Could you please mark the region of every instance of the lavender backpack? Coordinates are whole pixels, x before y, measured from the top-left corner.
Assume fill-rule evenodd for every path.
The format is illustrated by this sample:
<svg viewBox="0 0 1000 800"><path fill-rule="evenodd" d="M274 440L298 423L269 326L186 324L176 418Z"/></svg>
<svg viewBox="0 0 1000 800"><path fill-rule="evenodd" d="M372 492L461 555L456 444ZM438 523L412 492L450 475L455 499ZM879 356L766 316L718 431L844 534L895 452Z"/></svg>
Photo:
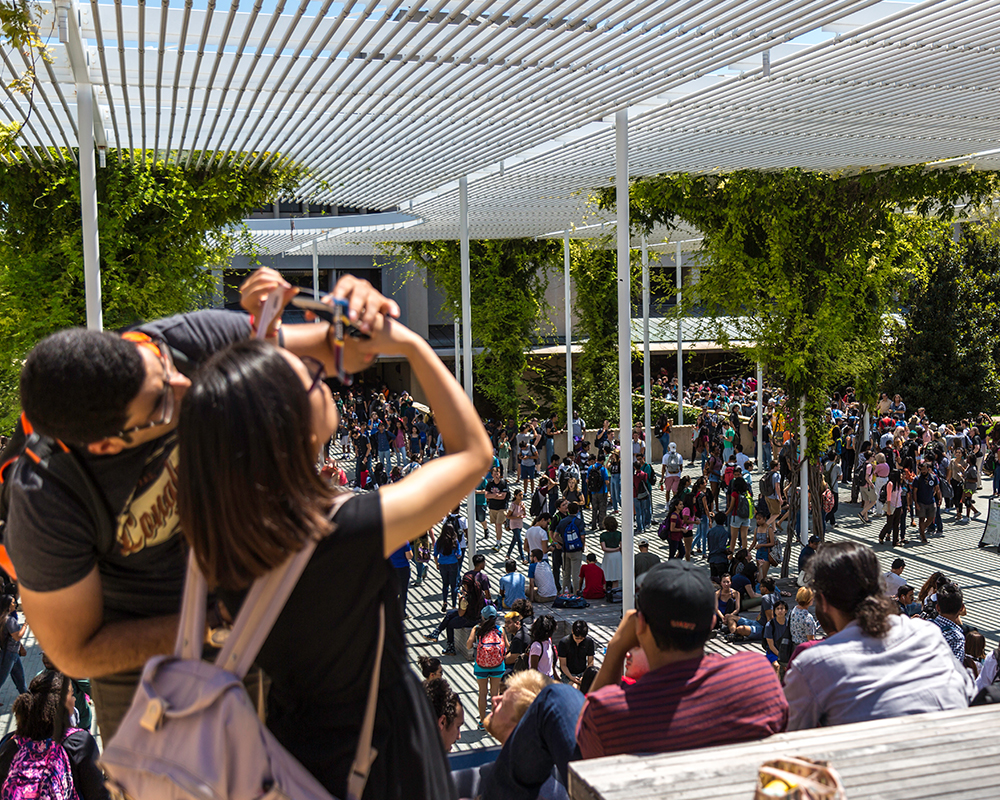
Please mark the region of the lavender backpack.
<svg viewBox="0 0 1000 800"><path fill-rule="evenodd" d="M206 582L190 557L177 644L174 655L154 657L147 662L131 707L100 759L114 800L334 800L329 793L269 732L251 701L242 682L317 544L312 541L280 567L255 582L214 665L200 660L205 627ZM366 707L345 800L360 800L376 753L371 744L385 629L384 607L380 609L378 643Z"/></svg>

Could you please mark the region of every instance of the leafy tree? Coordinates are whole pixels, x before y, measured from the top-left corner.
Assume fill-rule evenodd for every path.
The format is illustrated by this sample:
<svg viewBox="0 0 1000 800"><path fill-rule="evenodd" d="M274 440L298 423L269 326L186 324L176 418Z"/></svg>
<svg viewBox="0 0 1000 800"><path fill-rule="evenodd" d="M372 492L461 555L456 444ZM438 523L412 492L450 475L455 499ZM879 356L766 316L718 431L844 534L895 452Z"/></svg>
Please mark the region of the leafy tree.
<svg viewBox="0 0 1000 800"><path fill-rule="evenodd" d="M562 266L562 245L554 240L506 239L502 240L474 240L470 242L470 256L472 327L474 339L483 347L483 355L473 359L476 388L495 406L501 417L516 418L521 410L528 350L531 346L531 338L543 316L549 271ZM461 277L460 242L446 240L386 244L384 252L425 265L445 294L456 316L461 316Z"/></svg>
<svg viewBox="0 0 1000 800"><path fill-rule="evenodd" d="M571 241L571 267L576 325L575 336L583 339L581 356L574 360L574 405L588 425L597 426L606 418L617 421L619 417L617 254L612 237L608 236L599 239ZM633 250L630 255L630 295L634 301L641 293L641 265L637 253ZM559 411L565 412L564 401ZM633 349L633 360L638 354Z"/></svg>
<svg viewBox="0 0 1000 800"><path fill-rule="evenodd" d="M104 326L110 330L138 321L186 311L204 303L215 287L207 267L227 263L241 239L240 220L252 209L270 203L279 193L292 191L300 179L302 169L281 160L262 171L238 168L239 154L225 164L199 170L132 157L127 152L111 150L105 167L97 172L98 209ZM79 177L73 157L40 164L22 158L0 162L0 269L0 412L0 429L9 429L18 414L17 383L21 359L40 338L63 327L86 324Z"/></svg>
<svg viewBox="0 0 1000 800"><path fill-rule="evenodd" d="M896 341L889 362L891 370L884 390L901 393L910 408L925 407L930 418L941 421L955 421L981 411L992 413L1000 409L1000 227L995 220L963 225L960 240L954 242L950 226L939 233L937 240L927 250L930 267L927 281L907 311L905 327Z"/></svg>
<svg viewBox="0 0 1000 800"><path fill-rule="evenodd" d="M995 174L918 166L836 175L794 169L772 172L742 171L721 175L670 174L631 182L630 209L634 225L649 232L656 223L672 226L679 219L695 225L703 234L700 280L678 311L690 310L693 296L717 319L728 315L740 339L753 342L746 355L761 363L790 396L789 416L798 417L802 401L808 442L805 457L813 463L813 508L821 507L816 459L827 443L824 415L828 395L839 376L846 374L851 341L871 350L880 347L885 318L892 307L902 269L909 268L908 250L893 220L899 211L909 209L920 215L950 218L957 200L978 202L994 192ZM614 190L601 191L601 206L614 207ZM716 335L724 345L728 339L719 324Z"/></svg>

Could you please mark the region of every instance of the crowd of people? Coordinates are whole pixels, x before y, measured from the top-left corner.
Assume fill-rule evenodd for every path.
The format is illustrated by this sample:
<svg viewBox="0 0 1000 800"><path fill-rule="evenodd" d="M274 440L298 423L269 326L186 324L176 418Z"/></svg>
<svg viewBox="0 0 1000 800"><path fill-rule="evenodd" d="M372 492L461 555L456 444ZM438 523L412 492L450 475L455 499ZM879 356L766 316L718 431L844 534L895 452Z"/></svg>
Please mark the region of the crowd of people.
<svg viewBox="0 0 1000 800"><path fill-rule="evenodd" d="M11 786L50 761L59 796L97 797L96 751L72 677L87 676L102 740L113 744L148 659L181 650L177 618L189 557L214 593L205 636L223 635L265 577L299 552L311 554L245 680L250 696L266 692L266 725L279 744L335 797L362 788L364 798L523 798L565 794L568 764L575 759L750 741L786 730L964 707L998 675L996 654L985 657L982 635L966 626L963 589L943 575L932 576L915 597L899 558L884 576L872 547L811 537L799 554L799 585L791 607L770 572L793 525L787 496L798 459L775 389L764 390L763 469L756 469L755 381L687 386L684 402L698 407L690 460L682 456L667 417L655 425L663 453L657 472L641 428L618 437L607 420L590 432L577 411L563 428L557 416L516 424L485 422L426 342L397 322L398 307L363 281L343 277L333 295L346 301L356 335L335 341L332 325L262 323L267 297L296 293L274 270L262 269L241 287L245 314L206 310L148 323L123 335L70 329L47 338L28 355L21 378L23 452L44 438L62 445L53 459L13 458L4 474L4 544L17 572L22 610L52 666L18 691L16 736L0 748L0 769ZM972 498L984 474L998 475L993 427L986 419L937 426L896 398L881 408L867 440L851 392L831 399L829 448L819 467L825 481L821 519L834 524L841 485L858 490L863 511L887 518L878 541L906 542L907 516L924 542L951 509L957 522L980 513ZM422 685L407 664L403 627L411 585L440 578L442 619L425 638L447 637L443 655L469 654L477 687L477 726L503 744L494 765L452 775L447 758L469 716L437 656L421 658ZM622 601L623 558L634 559L636 599L602 654L583 619L561 636L548 605ZM428 405L403 392L343 387L334 395L326 377L361 372L380 355L405 357ZM632 480L638 553L623 553L619 518L622 480ZM49 468L72 457L89 475L86 498L101 497L104 514ZM13 651L24 630L8 601L2 671L18 682ZM758 645L727 657L704 650L713 635ZM461 501L472 493L480 552L473 552ZM484 550L503 555L504 575L492 586ZM668 544L667 560L649 551L653 533ZM666 512L654 519L653 493L662 492ZM661 375L661 394L677 390Z"/></svg>

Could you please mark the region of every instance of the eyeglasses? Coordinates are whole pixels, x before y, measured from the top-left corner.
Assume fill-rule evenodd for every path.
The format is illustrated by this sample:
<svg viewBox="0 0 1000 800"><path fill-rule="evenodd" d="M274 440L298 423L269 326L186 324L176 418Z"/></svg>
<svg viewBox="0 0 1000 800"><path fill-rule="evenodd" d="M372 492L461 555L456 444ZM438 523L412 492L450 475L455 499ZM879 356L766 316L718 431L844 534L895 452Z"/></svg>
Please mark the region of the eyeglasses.
<svg viewBox="0 0 1000 800"><path fill-rule="evenodd" d="M170 424L173 418L175 400L172 384L178 373L173 362L169 347L163 340L157 337L150 337L135 343L140 347L145 347L156 355L163 368L163 389L159 400L153 410L150 420L145 423L122 430L116 433L117 437L127 439L132 434L142 430Z"/></svg>
<svg viewBox="0 0 1000 800"><path fill-rule="evenodd" d="M308 394L314 391L326 377L326 372L325 365L317 359L307 356L302 356L301 360L305 366L312 380L307 393Z"/></svg>

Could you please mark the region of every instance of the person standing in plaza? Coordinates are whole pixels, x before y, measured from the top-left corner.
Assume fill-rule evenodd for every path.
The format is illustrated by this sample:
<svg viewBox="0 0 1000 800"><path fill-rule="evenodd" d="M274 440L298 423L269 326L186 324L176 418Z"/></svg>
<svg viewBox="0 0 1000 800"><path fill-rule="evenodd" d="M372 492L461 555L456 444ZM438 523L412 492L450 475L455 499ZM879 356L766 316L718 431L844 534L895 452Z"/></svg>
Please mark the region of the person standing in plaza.
<svg viewBox="0 0 1000 800"><path fill-rule="evenodd" d="M602 528L607 513L608 499L610 488L610 477L605 465L605 455L602 451L597 457L597 462L589 468L587 475L587 485L590 492L592 512L591 519L591 528L597 530Z"/></svg>
<svg viewBox="0 0 1000 800"><path fill-rule="evenodd" d="M485 495L491 524L493 524L495 531L495 539L494 552L499 552L502 540L502 531L506 521L508 501L510 495L508 483L502 476L502 470L498 467L492 467L491 476L486 488Z"/></svg>
<svg viewBox="0 0 1000 800"><path fill-rule="evenodd" d="M654 470L645 462L645 458L641 455L636 458L634 465L633 479L634 499L634 510L637 530L642 533L650 526L652 514L652 492L656 482Z"/></svg>

